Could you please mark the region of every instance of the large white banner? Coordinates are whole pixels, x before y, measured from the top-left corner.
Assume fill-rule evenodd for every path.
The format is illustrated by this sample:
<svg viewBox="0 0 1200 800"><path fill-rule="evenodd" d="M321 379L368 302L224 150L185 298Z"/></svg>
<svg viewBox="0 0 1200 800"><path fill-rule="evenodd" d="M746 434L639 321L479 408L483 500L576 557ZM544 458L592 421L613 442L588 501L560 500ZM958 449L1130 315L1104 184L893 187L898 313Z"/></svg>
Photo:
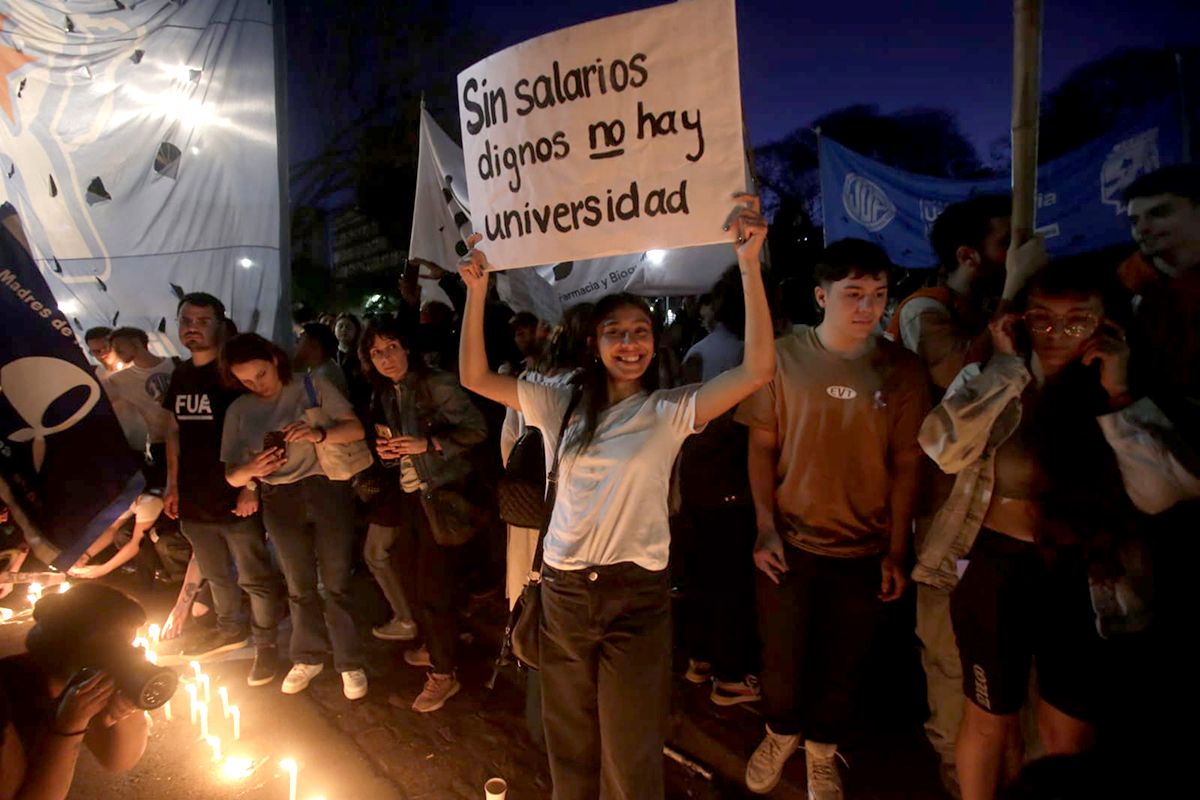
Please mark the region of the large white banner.
<svg viewBox="0 0 1200 800"><path fill-rule="evenodd" d="M519 267L713 243L729 239L722 229L734 192L746 189L734 1L730 0L683 0L660 7L616 16L554 32L514 46L473 65L458 76L461 124L473 225L496 268Z"/></svg>
<svg viewBox="0 0 1200 800"><path fill-rule="evenodd" d="M179 293L204 290L223 299L237 325L269 336L290 329L287 266L280 263L280 182L277 162L272 4L266 0L151 0L117 3L94 0L0 0L0 191L20 212L34 257L77 334L91 325L133 325L147 330L160 353L176 351L174 316Z"/></svg>

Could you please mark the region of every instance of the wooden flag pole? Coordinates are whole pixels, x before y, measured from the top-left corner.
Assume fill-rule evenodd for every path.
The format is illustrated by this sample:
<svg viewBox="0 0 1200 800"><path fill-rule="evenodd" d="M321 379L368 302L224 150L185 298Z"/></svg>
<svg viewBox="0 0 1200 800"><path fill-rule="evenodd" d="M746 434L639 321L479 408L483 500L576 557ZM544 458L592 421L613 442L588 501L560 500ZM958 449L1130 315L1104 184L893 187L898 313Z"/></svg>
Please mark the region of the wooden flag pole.
<svg viewBox="0 0 1200 800"><path fill-rule="evenodd" d="M1043 13L1043 0L1014 0L1014 49L1012 127L1012 246L1017 247L1033 237L1036 206L1036 191Z"/></svg>

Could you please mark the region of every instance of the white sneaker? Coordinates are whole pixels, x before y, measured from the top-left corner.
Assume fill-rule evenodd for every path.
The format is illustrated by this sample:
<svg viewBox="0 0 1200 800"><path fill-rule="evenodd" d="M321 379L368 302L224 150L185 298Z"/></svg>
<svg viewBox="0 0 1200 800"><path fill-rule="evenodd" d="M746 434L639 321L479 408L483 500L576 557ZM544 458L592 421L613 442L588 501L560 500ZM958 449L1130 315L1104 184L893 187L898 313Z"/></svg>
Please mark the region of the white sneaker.
<svg viewBox="0 0 1200 800"><path fill-rule="evenodd" d="M286 694L296 694L306 689L313 678L320 674L324 669L324 664L308 664L296 663L289 671L281 685L281 691Z"/></svg>
<svg viewBox="0 0 1200 800"><path fill-rule="evenodd" d="M773 733L768 726L766 730L766 736L748 761L745 778L747 789L758 794L767 794L777 786L781 778L783 768L789 757L798 749L800 742L800 735L781 735Z"/></svg>
<svg viewBox="0 0 1200 800"><path fill-rule="evenodd" d="M843 790L836 761L838 757L837 745L810 741L806 741L807 790L808 800L843 800Z"/></svg>
<svg viewBox="0 0 1200 800"><path fill-rule="evenodd" d="M386 624L372 628L372 633L375 638L393 641L411 641L417 637L417 624L411 619L393 619Z"/></svg>
<svg viewBox="0 0 1200 800"><path fill-rule="evenodd" d="M345 697L350 700L357 700L366 696L368 689L368 682L366 674L362 669L345 671L341 673L343 684L343 688Z"/></svg>

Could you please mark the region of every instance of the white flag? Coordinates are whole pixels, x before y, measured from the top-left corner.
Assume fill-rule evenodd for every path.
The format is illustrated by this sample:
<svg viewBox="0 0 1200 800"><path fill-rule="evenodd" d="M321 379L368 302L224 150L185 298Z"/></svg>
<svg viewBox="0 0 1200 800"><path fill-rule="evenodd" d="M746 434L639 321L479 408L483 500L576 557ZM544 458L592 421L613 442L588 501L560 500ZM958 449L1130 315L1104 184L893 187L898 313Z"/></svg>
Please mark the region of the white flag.
<svg viewBox="0 0 1200 800"><path fill-rule="evenodd" d="M469 205L462 151L442 130L426 109L421 110L416 191L408 257L428 260L447 270L454 270L458 261L467 251L465 240L470 234Z"/></svg>

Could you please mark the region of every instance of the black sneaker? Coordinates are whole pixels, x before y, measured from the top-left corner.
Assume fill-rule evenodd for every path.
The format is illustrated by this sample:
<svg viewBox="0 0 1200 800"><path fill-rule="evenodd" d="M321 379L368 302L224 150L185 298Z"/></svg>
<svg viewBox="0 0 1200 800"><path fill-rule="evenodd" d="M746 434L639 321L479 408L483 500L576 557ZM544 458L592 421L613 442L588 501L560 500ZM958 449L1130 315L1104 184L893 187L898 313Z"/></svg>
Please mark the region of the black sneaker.
<svg viewBox="0 0 1200 800"><path fill-rule="evenodd" d="M270 684L277 676L279 664L276 647L270 646L256 648L255 657L247 678L248 686L255 687Z"/></svg>
<svg viewBox="0 0 1200 800"><path fill-rule="evenodd" d="M246 633L226 633L214 628L213 630L197 635L183 650L181 654L184 658L197 660L214 656L223 653L244 648L248 643L248 637Z"/></svg>

